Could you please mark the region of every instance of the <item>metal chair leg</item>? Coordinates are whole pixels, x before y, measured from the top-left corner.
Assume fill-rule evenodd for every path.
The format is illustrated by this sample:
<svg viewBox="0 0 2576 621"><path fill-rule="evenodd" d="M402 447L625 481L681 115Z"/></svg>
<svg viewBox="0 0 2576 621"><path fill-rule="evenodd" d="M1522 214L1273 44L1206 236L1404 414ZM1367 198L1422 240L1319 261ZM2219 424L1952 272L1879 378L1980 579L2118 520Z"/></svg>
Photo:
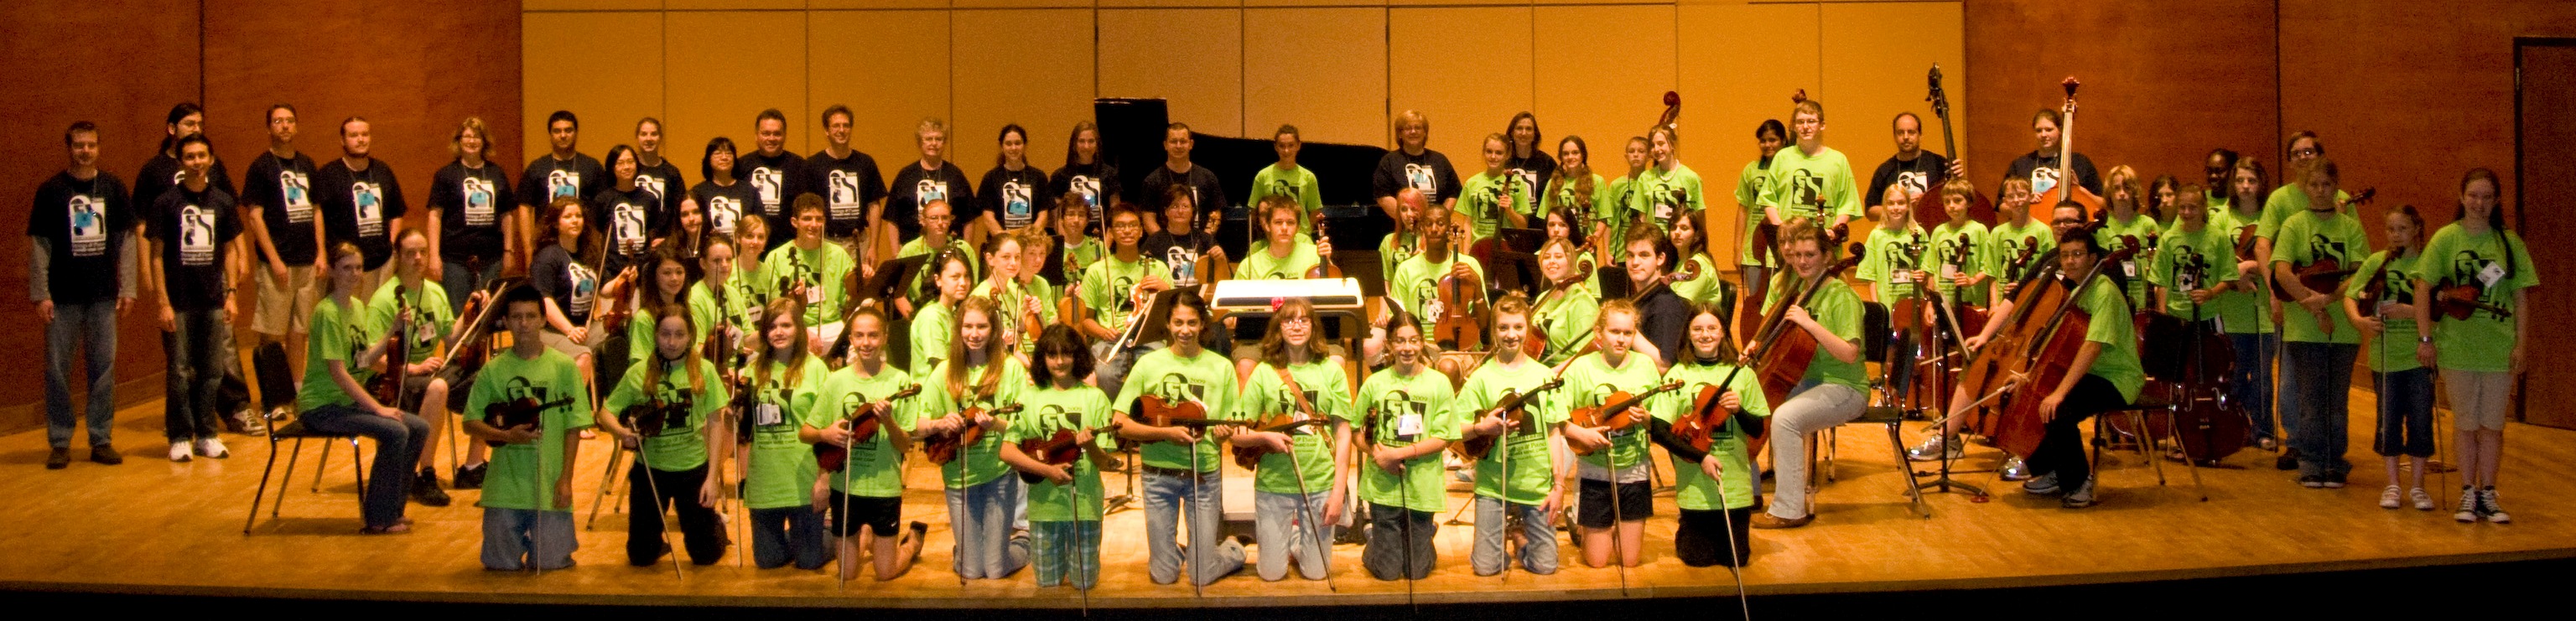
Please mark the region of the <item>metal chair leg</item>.
<svg viewBox="0 0 2576 621"><path fill-rule="evenodd" d="M261 481L255 491L254 499L250 506L246 516L243 534L248 535L255 524L257 507L263 500L272 475L275 470L277 454L277 444L280 442L272 437L267 442L269 450Z"/></svg>
<svg viewBox="0 0 2576 621"><path fill-rule="evenodd" d="M310 488L310 492L317 493L321 492L319 488L330 457L332 446L331 442L326 441L323 447L322 456L317 462L317 467L314 473L313 482Z"/></svg>
<svg viewBox="0 0 2576 621"><path fill-rule="evenodd" d="M357 488L357 494L363 503L367 488L367 480L368 474L365 469L364 463L360 458L360 450L358 439L353 436L345 439L351 447L350 455L352 460L353 474ZM320 473L317 469L317 481Z"/></svg>
<svg viewBox="0 0 2576 621"><path fill-rule="evenodd" d="M613 449L608 461L606 470L603 474L602 482L595 493L584 528L589 531L595 529L595 522L603 503L611 488L617 486L617 481L620 477L615 476L617 462L626 454L621 444L612 444ZM621 508L624 500L621 493L620 502Z"/></svg>
<svg viewBox="0 0 2576 621"><path fill-rule="evenodd" d="M272 511L272 518L278 518L283 501L291 487L291 483L297 463L300 459L300 453L304 438L299 436L295 440L295 447L288 453L288 462L286 471L279 478L279 495L273 500Z"/></svg>

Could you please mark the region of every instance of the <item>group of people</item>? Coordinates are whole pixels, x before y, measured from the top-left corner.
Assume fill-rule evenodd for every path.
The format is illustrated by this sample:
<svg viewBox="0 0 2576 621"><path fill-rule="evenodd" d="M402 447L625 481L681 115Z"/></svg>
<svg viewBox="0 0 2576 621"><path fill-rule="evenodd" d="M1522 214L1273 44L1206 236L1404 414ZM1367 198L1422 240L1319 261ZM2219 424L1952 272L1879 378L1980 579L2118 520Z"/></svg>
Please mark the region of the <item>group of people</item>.
<svg viewBox="0 0 2576 621"><path fill-rule="evenodd" d="M1824 144L1824 105L1805 99L1785 123L1763 121L1726 213L1680 156L1679 130L1666 123L1622 143L1627 172L1605 177L1575 135L1548 144L1527 112L1481 142L1481 167L1462 181L1419 113L1405 112L1371 185L1392 231L1374 245L1386 295L1369 303L1368 326L1335 343L1314 303L1289 297L1263 312L1211 308L1217 281L1319 278L1339 272L1314 173L1298 165L1299 130L1283 125L1246 201L1259 238L1237 259L1217 243L1231 181L1191 162L1191 129L1167 127L1164 159L1129 190L1090 121L1072 127L1063 166L1047 174L1028 159L1028 130L1003 126L997 163L976 182L945 156L950 130L935 118L914 127L918 154L886 183L874 158L849 146L855 116L839 105L819 116L826 147L809 157L784 151L788 120L774 109L757 115L751 152L722 137L707 142L694 185L664 153L661 122L647 118L599 159L580 152L575 114L548 117L549 146L511 183L481 119L460 122L419 228L361 117L340 123L341 153L320 167L298 150L295 108L268 109L269 143L235 187L190 104L172 110L168 139L129 191L99 164L99 128L84 121L65 132L70 164L40 189L30 223L32 293L48 325L49 468L66 467L75 430L66 370L75 350L88 349L90 458L115 464L108 428L115 317L137 296L157 303L170 352L169 457L216 457L236 282L253 279L257 338L301 350L293 424L379 441L364 497L367 533L407 532L406 500L441 507L449 489L480 489L486 568L566 568L575 545L570 467L594 437L631 456L628 561L659 563L671 514L692 562L714 564L731 543L718 507L739 502L759 566L905 574L928 527L904 520L905 472L914 452L938 466L960 579L1003 579L1032 564L1040 586L1095 583L1106 473L1135 469L1153 581L1203 585L1253 565L1261 579L1326 579L1340 529L1364 539L1363 569L1383 581L1428 576L1450 476L1473 484L1475 572L1556 572L1560 523L1591 567L1640 564L1659 446L1675 486L1674 555L1693 567L1747 563L1750 530L1808 525L1810 437L1939 372L1866 350L1869 308L1917 299L1930 324L1977 353L2033 287L2060 287L2092 320L2060 383L2033 392L2046 438L2000 468L2072 509L2097 502L2078 423L2137 403L2147 378L2132 316L2168 314L2229 336L2239 363L2223 383L2252 420L2249 445L2275 446L2309 488L2344 485L2345 379L2365 341L2382 380L2378 442L2390 475L2382 506L2435 508L2424 486L2435 368L2451 388L2462 522L2509 521L2494 492L2507 387L2520 364L2524 291L2539 282L2519 239L2502 227L2495 174L2477 168L2462 180L2458 221L2431 233L2413 207L2389 210L2384 243L2367 239L2316 136L2294 134L2279 189L2256 158L2212 152L2206 185L2094 166L2058 144L2058 111L2034 116L2038 145L2004 175L1990 223L1963 165L1921 150L1919 117L1894 118L1898 152L1862 185L1846 157ZM1257 559L1219 532L1226 455L1254 473ZM1964 389L1948 396L1916 459L1963 456L1962 421L1996 404ZM1541 281L1508 291L1485 278L1505 250L1534 255ZM457 413L469 450L443 485L432 457ZM1743 242L1731 263L1712 254L1710 235L1734 227ZM1853 220L1877 223L1857 257L1839 246ZM1505 229L1544 231L1536 248L1511 248ZM2409 490L2397 484L2401 458L2414 460ZM1765 449L1777 490L1761 493ZM291 417L245 416L241 428Z"/></svg>

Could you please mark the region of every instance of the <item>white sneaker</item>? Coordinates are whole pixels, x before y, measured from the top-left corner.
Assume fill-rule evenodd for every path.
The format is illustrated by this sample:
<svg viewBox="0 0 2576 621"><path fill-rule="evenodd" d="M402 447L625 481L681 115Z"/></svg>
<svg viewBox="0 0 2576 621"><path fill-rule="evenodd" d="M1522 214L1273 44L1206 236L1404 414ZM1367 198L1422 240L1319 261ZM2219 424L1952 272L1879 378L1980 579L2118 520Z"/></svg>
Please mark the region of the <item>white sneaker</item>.
<svg viewBox="0 0 2576 621"><path fill-rule="evenodd" d="M2511 519L2507 512L2500 507L2496 490L2492 486L2478 491L2479 510L2489 522L2497 524L2509 524Z"/></svg>
<svg viewBox="0 0 2576 621"><path fill-rule="evenodd" d="M229 458L228 448L216 437L206 437L196 440L194 448L195 455L220 459Z"/></svg>
<svg viewBox="0 0 2576 621"><path fill-rule="evenodd" d="M191 443L187 441L174 441L170 443L169 458L172 462L184 463L191 461L192 457Z"/></svg>
<svg viewBox="0 0 2576 621"><path fill-rule="evenodd" d="M2456 511L2454 515L2455 521L2462 523L2474 523L2478 521L2481 507L2479 502L2480 496L2474 488L2463 485Z"/></svg>
<svg viewBox="0 0 2576 621"><path fill-rule="evenodd" d="M2397 509L2401 507L2401 486L2391 484L2384 488L2379 500L2379 506L2385 509Z"/></svg>
<svg viewBox="0 0 2576 621"><path fill-rule="evenodd" d="M2422 511L2428 511L2433 510L2436 506L2432 497L2422 488L2418 487L2411 490L2409 494L2415 509Z"/></svg>

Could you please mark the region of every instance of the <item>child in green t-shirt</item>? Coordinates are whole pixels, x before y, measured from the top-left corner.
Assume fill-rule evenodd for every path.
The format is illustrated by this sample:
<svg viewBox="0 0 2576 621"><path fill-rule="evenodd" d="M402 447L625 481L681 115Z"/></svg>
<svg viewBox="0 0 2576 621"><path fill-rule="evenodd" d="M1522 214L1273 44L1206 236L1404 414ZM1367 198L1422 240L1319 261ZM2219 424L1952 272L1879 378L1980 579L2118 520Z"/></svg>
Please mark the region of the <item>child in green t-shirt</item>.
<svg viewBox="0 0 2576 621"><path fill-rule="evenodd" d="M493 450L479 504L485 508L481 560L487 569L513 571L532 565L542 570L568 568L576 543L571 518L572 488L568 465L577 461L580 444L578 431L592 426L586 396L589 392L579 368L570 357L545 345L540 335L546 322L542 294L524 285L505 293L501 301L506 325L514 340L511 350L494 355L478 374L468 398L464 431L472 438L502 445Z"/></svg>
<svg viewBox="0 0 2576 621"><path fill-rule="evenodd" d="M1081 195L1069 193L1059 198L1057 230L1060 245L1062 281L1068 284L1079 279L1090 266L1099 261L1106 251L1100 239L1090 237L1087 229L1091 223L1091 214Z"/></svg>
<svg viewBox="0 0 2576 621"><path fill-rule="evenodd" d="M1250 193L1246 202L1253 205L1261 205L1272 197L1282 197L1298 209L1296 231L1301 234L1312 234L1314 220L1319 218L1322 206L1318 176L1298 163L1297 157L1302 147L1302 141L1297 128L1292 125L1282 125L1274 135L1274 149L1279 158L1274 165L1261 168L1255 175Z"/></svg>
<svg viewBox="0 0 2576 621"><path fill-rule="evenodd" d="M1387 344L1392 365L1365 380L1351 409L1343 413L1345 422L1358 431L1360 442L1352 443L1357 457L1368 460L1359 470L1359 495L1369 506L1370 525L1362 559L1364 568L1378 580L1416 580L1428 577L1436 563L1435 537L1437 513L1445 509L1440 452L1459 437L1459 423L1444 407L1455 395L1446 375L1430 368L1431 349L1418 322L1399 310L1387 322Z"/></svg>
<svg viewBox="0 0 2576 621"><path fill-rule="evenodd" d="M1548 516L1563 505L1563 491L1556 486L1555 464L1565 460L1564 444L1559 437L1564 423L1563 407L1542 390L1554 386L1554 371L1521 352L1523 340L1544 337L1529 326L1529 300L1514 292L1496 303L1492 319L1492 358L1472 373L1448 406L1448 418L1462 423L1461 442L1489 438L1485 455L1477 456L1474 498L1476 518L1470 565L1479 576L1508 571L1514 559L1507 558L1505 541L1509 527L1517 526L1523 542L1516 559L1523 569L1535 574L1553 574L1558 568L1556 539ZM1505 413L1501 408L1505 401L1519 401L1516 411Z"/></svg>
<svg viewBox="0 0 2576 621"><path fill-rule="evenodd" d="M2417 325L2427 327L2429 339L2418 339L2417 360L2440 368L2454 417L2456 456L2463 469L2463 487L2454 520L2467 524L2483 519L2493 523L2510 523L2509 514L2500 506L2495 486L2500 467L2504 425L2512 388L2529 364L2530 326L2529 289L2541 283L2522 236L2507 229L2498 199L2500 181L2493 171L2477 167L2463 176L2458 218L2432 235L2413 276ZM2436 304L2436 285L2469 294L2474 304L2451 313L2436 313L2434 307L2460 303Z"/></svg>
<svg viewBox="0 0 2576 621"><path fill-rule="evenodd" d="M909 372L926 374L948 358L956 309L968 296L972 278L971 263L962 253L942 252L926 266L937 295L914 314L910 329L910 359L906 367Z"/></svg>
<svg viewBox="0 0 2576 621"><path fill-rule="evenodd" d="M628 561L635 566L652 566L665 552L665 509L676 509L684 536L685 547L695 565L710 565L721 559L726 546L713 508L722 495L719 478L709 476L709 464L727 448L727 436L719 431L717 412L730 400L714 364L701 359L690 313L670 311L652 319L650 337L638 343L648 358L634 363L594 417L599 427L618 439L620 450L633 450L638 457L629 470ZM640 313L635 323L646 323Z"/></svg>
<svg viewBox="0 0 2576 621"><path fill-rule="evenodd" d="M2402 490L2418 511L2435 509L2434 498L2424 489L2424 473L2435 448L2432 436L2434 371L2408 355L2403 346L2418 340L2412 275L2421 262L2423 219L2410 204L2388 212L2385 219L2387 249L2366 258L2346 285L2341 308L2365 337L2365 360L2378 382L2377 426L2372 449L2382 456L2388 483L2381 493L2380 504L2384 509L2399 509ZM2400 490L2400 457L2413 461L2409 489ZM2376 296L2367 307L2360 298Z"/></svg>
<svg viewBox="0 0 2576 621"><path fill-rule="evenodd" d="M762 262L764 271L779 281L775 295L782 297L796 296L802 303L803 322L813 334L808 339L817 342L829 342L836 339L841 328L840 316L850 303L849 292L845 290L845 278L858 266L845 246L824 239L829 210L820 196L808 195L814 198L798 197L794 203L794 236L790 242L768 252Z"/></svg>
<svg viewBox="0 0 2576 621"><path fill-rule="evenodd" d="M1041 333L1029 369L1036 388L1020 392L1027 409L1017 418L999 452L1002 460L1019 471L1021 480L1027 484L1027 502L1022 509L1028 517L1037 585L1042 588L1069 582L1083 590L1095 585L1099 570L1103 492L1099 473L1104 464L1116 464L1114 438L1107 433L1113 416L1107 395L1083 382L1092 364L1090 352L1068 326L1050 326ZM1023 449L1032 443L1074 452L1071 463L1049 462L1046 453L1032 454Z"/></svg>
<svg viewBox="0 0 2576 621"><path fill-rule="evenodd" d="M1292 556L1304 578L1318 581L1330 575L1331 528L1344 510L1344 466L1337 457L1336 443L1348 430L1338 413L1347 408L1351 385L1339 361L1325 349L1313 305L1305 299L1287 299L1274 311L1266 334L1255 349L1258 361L1245 377L1247 386L1239 402L1240 419L1259 421L1252 429L1234 434L1230 441L1239 456L1248 451L1259 453L1255 478L1256 536L1261 552L1256 567L1264 581L1285 579Z"/></svg>
<svg viewBox="0 0 2576 621"><path fill-rule="evenodd" d="M826 366L808 351L801 302L791 297L771 301L764 314L765 328L741 374L750 393L737 413L737 442L751 445L743 459L743 505L750 510L753 560L759 568L770 569L793 563L800 569L817 569L829 561L820 515L812 505L812 487L819 474L813 452L801 441L802 413L813 410L825 382Z"/></svg>
<svg viewBox="0 0 2576 621"><path fill-rule="evenodd" d="M1205 350L1199 337L1206 325L1206 303L1194 290L1177 292L1166 321L1170 345L1139 357L1111 404L1121 438L1150 443L1141 450L1150 580L1160 585L1180 581L1185 557L1176 539L1185 510L1188 522L1188 575L1194 585L1205 585L1240 569L1245 557L1241 544L1219 536L1222 484L1216 445L1227 440L1234 426L1209 426L1208 422L1240 418L1234 398L1238 382L1226 357ZM1197 404L1203 412L1202 421L1154 420L1140 407L1148 395L1174 407Z"/></svg>
<svg viewBox="0 0 2576 621"><path fill-rule="evenodd" d="M898 538L905 454L913 444L911 398L897 396L908 391L917 394L922 389L905 370L890 365L886 357L887 323L882 306L864 300L849 319L852 362L827 377L817 407L804 413L798 439L810 444L843 447L841 463L819 462L831 491L826 506L837 541L841 580L856 578L861 547L872 555L876 580L887 581L905 574L919 555L927 525L919 521L910 522L909 534ZM853 434L870 425L875 431L854 439Z"/></svg>
<svg viewBox="0 0 2576 621"><path fill-rule="evenodd" d="M1573 358L1589 346L1595 333L1593 326L1600 309L1599 289L1591 283L1598 276L1583 274L1575 256L1579 251L1570 240L1551 239L1539 250L1540 269L1551 284L1538 299L1531 313L1531 328L1535 333L1528 338L1545 339L1541 362L1553 367Z"/></svg>
<svg viewBox="0 0 2576 621"><path fill-rule="evenodd" d="M1520 177L1505 168L1509 152L1508 142L1502 134L1489 134L1483 142L1482 154L1486 169L1464 181L1458 207L1472 222L1472 240L1492 239L1500 228L1528 229L1530 216L1536 215L1536 204L1530 198L1532 189L1519 182Z"/></svg>
<svg viewBox="0 0 2576 621"><path fill-rule="evenodd" d="M1005 318L990 298L969 297L956 312L949 357L924 375L925 394L922 406L916 409L915 433L933 447L945 445L951 453L939 467L956 545L954 568L961 579L1000 579L1025 566L1030 555L1027 540L1010 536L1021 491L1018 478L1010 476L1001 456L1004 434L1014 421L1028 417L1002 410L1024 405L1019 397L1030 384L1023 368L1002 341L1000 321Z"/></svg>
<svg viewBox="0 0 2576 621"><path fill-rule="evenodd" d="M1682 382L1681 389L1658 396L1651 425L1654 441L1665 448L1674 466L1678 517L1674 540L1676 556L1689 566L1740 566L1750 558L1750 521L1758 484L1747 439L1764 433L1770 411L1756 375L1733 364L1737 358L1728 333L1728 322L1723 307L1695 306L1688 321L1690 353L1665 372L1664 380ZM1718 389L1714 404L1723 418L1706 431L1708 446L1704 449L1674 431L1684 416L1693 415L1704 390Z"/></svg>

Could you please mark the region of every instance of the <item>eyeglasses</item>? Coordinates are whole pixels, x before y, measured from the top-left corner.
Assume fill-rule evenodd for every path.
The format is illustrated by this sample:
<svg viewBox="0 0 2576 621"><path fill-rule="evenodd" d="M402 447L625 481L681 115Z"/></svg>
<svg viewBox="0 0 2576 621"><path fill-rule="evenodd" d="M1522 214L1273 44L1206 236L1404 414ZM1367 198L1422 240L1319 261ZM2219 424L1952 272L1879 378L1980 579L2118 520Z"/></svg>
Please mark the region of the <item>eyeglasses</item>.
<svg viewBox="0 0 2576 621"><path fill-rule="evenodd" d="M2294 156L2315 156L2321 154L2321 149L2313 148L2304 148L2300 149L2295 149L2290 152Z"/></svg>

